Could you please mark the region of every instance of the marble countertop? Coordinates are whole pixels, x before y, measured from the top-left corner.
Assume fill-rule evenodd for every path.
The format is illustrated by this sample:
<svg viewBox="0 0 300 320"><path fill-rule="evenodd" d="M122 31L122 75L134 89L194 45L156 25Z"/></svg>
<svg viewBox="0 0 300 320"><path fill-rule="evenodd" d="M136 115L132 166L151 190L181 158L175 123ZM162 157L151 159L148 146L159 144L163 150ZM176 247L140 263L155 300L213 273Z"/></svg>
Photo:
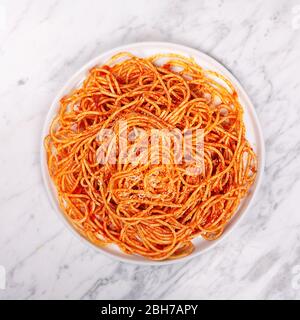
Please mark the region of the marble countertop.
<svg viewBox="0 0 300 320"><path fill-rule="evenodd" d="M111 1L0 0L0 140L0 265L6 269L6 290L0 290L0 299L110 299L272 299L300 299L300 101L300 1L170 1L155 0L149 1ZM39 154L41 131L50 103L65 81L86 62L103 51L124 44L138 41L167 41L187 45L208 53L229 68L241 82L255 105L263 130L266 146L266 166L262 187L252 209L230 236L212 250L187 262L166 266L136 266L114 261L89 248L79 241L66 229L50 206L41 178Z"/></svg>

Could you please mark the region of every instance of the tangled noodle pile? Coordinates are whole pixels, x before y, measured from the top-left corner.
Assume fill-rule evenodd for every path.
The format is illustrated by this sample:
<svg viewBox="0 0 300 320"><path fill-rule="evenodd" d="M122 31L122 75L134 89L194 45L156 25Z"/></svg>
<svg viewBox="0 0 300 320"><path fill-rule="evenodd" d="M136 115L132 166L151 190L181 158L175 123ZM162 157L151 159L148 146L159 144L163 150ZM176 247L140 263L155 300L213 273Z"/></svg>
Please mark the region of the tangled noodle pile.
<svg viewBox="0 0 300 320"><path fill-rule="evenodd" d="M178 258L190 254L193 250L192 238L200 236L207 240L213 240L219 237L254 181L257 169L256 156L245 137L245 128L243 120L243 110L235 90L229 81L215 72L204 70L192 59L177 55L158 55L147 58L140 58L127 53L120 53L102 66L92 68L80 87L61 99L59 111L53 121L45 143L49 173L56 188L61 208L67 218L79 233L98 246L114 243L127 254L138 254L150 259L159 260ZM189 130L201 130L203 139L202 168L197 174L189 174L187 169L190 165L187 161L177 162L172 152L168 163L153 163L148 155L155 149L158 156L162 154L165 143L136 150L134 143L127 133L120 138L120 121L126 122L128 132L142 131L148 133L152 130L176 130L183 133ZM109 129L116 134L117 140L110 137L99 138L99 131ZM121 159L122 153L118 143L127 138L127 157ZM114 153L117 161L99 161L99 149L106 160ZM129 161L128 154L144 161ZM196 147L192 139L192 149ZM115 148L112 143L118 141Z"/></svg>

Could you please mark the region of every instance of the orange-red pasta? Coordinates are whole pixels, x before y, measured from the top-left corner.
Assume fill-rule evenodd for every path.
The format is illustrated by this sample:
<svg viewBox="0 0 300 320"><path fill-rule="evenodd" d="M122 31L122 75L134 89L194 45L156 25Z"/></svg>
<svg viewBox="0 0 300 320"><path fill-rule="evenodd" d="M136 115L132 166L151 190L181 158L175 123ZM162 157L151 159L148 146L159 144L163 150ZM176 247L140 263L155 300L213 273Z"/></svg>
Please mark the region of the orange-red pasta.
<svg viewBox="0 0 300 320"><path fill-rule="evenodd" d="M61 209L71 224L82 235L97 246L113 243L128 254L137 254L153 260L173 259L188 255L193 251L192 239L200 236L207 240L213 240L219 237L236 211L241 200L248 192L256 176L257 166L256 156L245 136L243 113L236 91L229 81L219 74L203 69L192 59L177 55L159 55L141 59L128 53L120 53L105 64L91 69L83 83L76 89L61 99L59 111L52 124L45 142L49 173L56 188ZM126 122L129 129L141 129L148 134L153 129L175 129L182 133L189 129L203 130L203 169L196 175L187 175L188 162L176 163L173 153L167 163L151 163L149 155L155 147L160 157L165 144L139 150L135 157L144 158L144 163L134 163L128 160L120 161L120 148L113 149L109 139L105 155L116 153L116 162L99 162L98 153L104 141L99 138L99 130L108 129L120 134L118 124L121 120ZM125 134L128 143L127 152L133 145Z"/></svg>

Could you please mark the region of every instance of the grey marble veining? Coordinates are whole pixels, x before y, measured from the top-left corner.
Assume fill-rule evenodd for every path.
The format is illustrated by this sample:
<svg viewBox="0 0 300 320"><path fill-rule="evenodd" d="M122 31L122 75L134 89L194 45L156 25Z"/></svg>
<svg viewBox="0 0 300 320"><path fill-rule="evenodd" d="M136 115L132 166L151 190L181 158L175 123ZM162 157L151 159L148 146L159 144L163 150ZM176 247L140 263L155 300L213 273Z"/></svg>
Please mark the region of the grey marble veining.
<svg viewBox="0 0 300 320"><path fill-rule="evenodd" d="M165 299L171 298L180 299L260 299L300 299L300 284L297 280L297 267L300 263L300 213L299 209L300 175L300 0L292 1L160 1L116 1L73 1L1 0L0 5L0 196L0 264L5 267L7 274L7 290L0 290L0 299L72 299L134 298ZM68 232L57 218L47 199L40 173L39 154L41 129L49 106L54 96L68 78L86 62L103 51L126 43L151 40L173 42L190 46L210 54L231 70L241 82L254 103L263 128L266 145L266 169L262 187L258 197L250 212L229 237L208 253L184 263L160 267L142 267L116 262L88 248Z"/></svg>

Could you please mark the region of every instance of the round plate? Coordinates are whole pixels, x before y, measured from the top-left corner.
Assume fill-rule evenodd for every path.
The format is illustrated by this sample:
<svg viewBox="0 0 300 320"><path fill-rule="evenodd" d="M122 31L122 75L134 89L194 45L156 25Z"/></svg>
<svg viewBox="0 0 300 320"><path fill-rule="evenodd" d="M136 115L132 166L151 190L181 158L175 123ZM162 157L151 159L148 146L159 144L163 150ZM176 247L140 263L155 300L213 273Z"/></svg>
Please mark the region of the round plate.
<svg viewBox="0 0 300 320"><path fill-rule="evenodd" d="M81 239L89 246L109 256L125 262L148 265L164 265L179 262L193 258L203 253L222 241L233 229L250 208L250 205L254 200L259 188L262 177L264 165L264 142L260 125L254 108L249 98L239 82L228 70L213 58L197 50L184 46L170 43L154 42L144 42L122 46L106 52L93 59L81 68L65 85L55 98L48 113L43 130L41 145L41 163L43 179L47 190L48 195L55 210L58 215L77 238ZM193 240L195 248L194 252L190 255L179 259L162 261L152 261L140 256L124 254L117 246L112 244L102 248L98 247L94 245L79 234L66 219L58 204L56 190L49 176L46 160L46 154L43 143L44 138L48 133L50 124L56 113L59 107L59 100L63 96L79 85L86 76L90 68L96 65L103 64L112 56L117 53L123 51L130 52L140 57L145 57L160 53L174 53L194 58L199 65L203 68L213 70L223 75L230 80L237 91L241 104L244 109L244 119L246 130L246 136L257 155L258 159L258 170L256 180L248 194L242 201L237 211L234 216L227 225L221 237L213 241L208 241L204 240L200 237Z"/></svg>

